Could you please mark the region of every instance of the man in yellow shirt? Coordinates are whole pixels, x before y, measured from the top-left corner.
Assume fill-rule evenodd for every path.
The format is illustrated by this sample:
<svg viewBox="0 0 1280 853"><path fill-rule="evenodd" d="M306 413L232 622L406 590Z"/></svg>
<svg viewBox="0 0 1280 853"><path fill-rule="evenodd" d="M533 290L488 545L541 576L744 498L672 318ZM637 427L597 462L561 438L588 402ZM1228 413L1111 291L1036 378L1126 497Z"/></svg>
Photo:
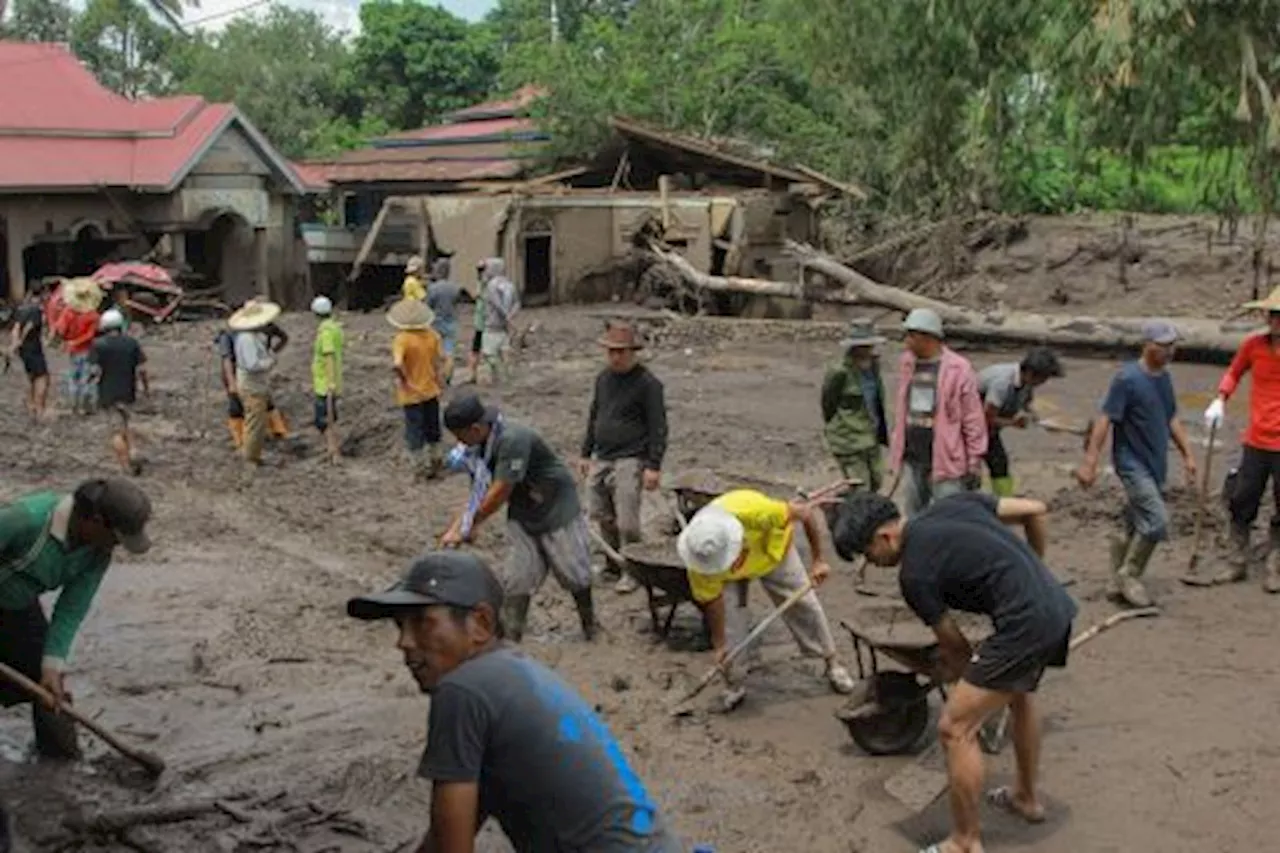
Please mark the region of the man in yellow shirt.
<svg viewBox="0 0 1280 853"><path fill-rule="evenodd" d="M424 266L423 258L414 254L406 264L405 275L402 286L402 298L406 300L415 300L420 301L425 300L427 293L427 288L421 277Z"/></svg>
<svg viewBox="0 0 1280 853"><path fill-rule="evenodd" d="M316 297L311 304L312 312L319 320L313 348L312 373L314 400L313 422L318 432L327 440L331 462L337 462L340 454L340 445L337 434L338 402L342 388L342 365L344 345L344 332L340 323L334 318L332 300L322 295Z"/></svg>
<svg viewBox="0 0 1280 853"><path fill-rule="evenodd" d="M821 532L814 510L804 503L789 503L769 497L757 491L743 489L726 492L698 511L677 540L678 551L687 569L694 598L706 613L717 662L722 662L730 647L725 622L732 621L737 629L746 626L745 597L734 596L734 619L727 620L726 585L758 579L776 606L811 579L815 587L821 584L831 571L823 555ZM837 658L835 643L826 617L815 591L811 590L782 616L804 654L825 659L825 675L834 692L851 693L854 687L853 679ZM814 559L807 574L794 542L796 524L803 526ZM730 687L723 700L727 711L745 698L745 690L730 668L725 674Z"/></svg>
<svg viewBox="0 0 1280 853"><path fill-rule="evenodd" d="M442 435L439 400L443 388L445 359L441 338L432 327L434 315L426 303L415 299L404 299L392 306L387 316L389 323L398 330L392 342L393 368L397 383L396 398L404 413L405 441L418 476L431 480L438 475L442 464L441 441Z"/></svg>

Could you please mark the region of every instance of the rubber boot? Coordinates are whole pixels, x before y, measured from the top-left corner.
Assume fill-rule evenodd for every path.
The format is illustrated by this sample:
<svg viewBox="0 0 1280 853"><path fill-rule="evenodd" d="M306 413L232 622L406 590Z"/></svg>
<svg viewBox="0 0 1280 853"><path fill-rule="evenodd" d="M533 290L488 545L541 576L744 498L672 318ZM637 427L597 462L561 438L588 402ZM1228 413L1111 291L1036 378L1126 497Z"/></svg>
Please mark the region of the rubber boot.
<svg viewBox="0 0 1280 853"><path fill-rule="evenodd" d="M270 436L277 439L285 439L289 437L289 431L287 422L282 412L278 409L273 409L268 412L268 431Z"/></svg>
<svg viewBox="0 0 1280 853"><path fill-rule="evenodd" d="M1136 608L1148 607L1152 605L1152 599L1140 580L1147 568L1158 543L1144 537L1135 535L1119 574L1120 594L1125 603Z"/></svg>
<svg viewBox="0 0 1280 853"><path fill-rule="evenodd" d="M1269 547L1266 562L1265 574L1263 587L1266 592L1270 594L1280 593L1280 530L1273 527L1270 532Z"/></svg>
<svg viewBox="0 0 1280 853"><path fill-rule="evenodd" d="M39 703L32 703L32 717L37 755L42 759L75 761L82 757L82 752L79 746L76 727L70 717L53 713Z"/></svg>
<svg viewBox="0 0 1280 853"><path fill-rule="evenodd" d="M523 636L532 596L524 596L507 596L503 602L502 611L502 619L505 637L515 643L521 643Z"/></svg>
<svg viewBox="0 0 1280 853"><path fill-rule="evenodd" d="M1214 578L1214 584L1227 584L1241 582L1247 579L1252 554L1249 527L1241 528L1232 523L1229 533L1231 552L1227 562L1227 567Z"/></svg>
<svg viewBox="0 0 1280 853"><path fill-rule="evenodd" d="M429 444L427 448L427 456L425 464L425 478L429 480L433 480L438 478L443 468L443 453L440 443Z"/></svg>
<svg viewBox="0 0 1280 853"><path fill-rule="evenodd" d="M594 640L598 627L596 622L591 589L587 589L574 593L573 596L585 640L589 642Z"/></svg>
<svg viewBox="0 0 1280 853"><path fill-rule="evenodd" d="M245 424L243 418L227 418L227 426L233 442L234 447L238 451L242 448L244 439Z"/></svg>
<svg viewBox="0 0 1280 853"><path fill-rule="evenodd" d="M1113 536L1110 541L1109 564L1110 572L1106 594L1108 598L1117 599L1122 598L1122 592L1121 571L1133 540L1133 535Z"/></svg>
<svg viewBox="0 0 1280 853"><path fill-rule="evenodd" d="M991 482L992 494L999 498L1010 497L1014 496L1014 481L1012 477L992 477Z"/></svg>

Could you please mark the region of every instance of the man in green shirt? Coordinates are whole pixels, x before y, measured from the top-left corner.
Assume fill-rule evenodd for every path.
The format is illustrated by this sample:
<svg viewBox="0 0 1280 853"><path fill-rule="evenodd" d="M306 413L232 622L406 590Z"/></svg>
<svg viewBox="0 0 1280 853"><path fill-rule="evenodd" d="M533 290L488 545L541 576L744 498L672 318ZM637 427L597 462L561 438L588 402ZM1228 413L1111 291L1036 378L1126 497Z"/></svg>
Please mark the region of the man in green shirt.
<svg viewBox="0 0 1280 853"><path fill-rule="evenodd" d="M118 545L133 553L145 553L151 545L144 529L151 513L150 499L139 487L124 478L93 479L80 484L72 494L38 491L0 507L0 661L41 684L60 703L69 700L64 681L65 665L75 638ZM33 713L36 751L45 758L75 758L79 756L73 724L53 709L34 702ZM0 680L0 706L6 707L31 701L31 697L13 685ZM39 599L42 594L58 591L50 620L46 618Z"/></svg>
<svg viewBox="0 0 1280 853"><path fill-rule="evenodd" d="M880 490L883 470L880 447L888 445L888 434L884 408L885 393L874 347L885 340L876 334L872 323L856 319L841 344L844 354L841 360L827 371L822 385L821 400L825 442L828 450L835 458L844 477L861 481L862 487L872 491Z"/></svg>
<svg viewBox="0 0 1280 853"><path fill-rule="evenodd" d="M333 306L331 300L324 296L317 296L311 303L311 310L319 319L313 351L312 370L314 398L314 426L327 439L330 462L338 461L340 447L336 429L338 418L338 401L342 388L342 363L345 338L343 328L333 316Z"/></svg>

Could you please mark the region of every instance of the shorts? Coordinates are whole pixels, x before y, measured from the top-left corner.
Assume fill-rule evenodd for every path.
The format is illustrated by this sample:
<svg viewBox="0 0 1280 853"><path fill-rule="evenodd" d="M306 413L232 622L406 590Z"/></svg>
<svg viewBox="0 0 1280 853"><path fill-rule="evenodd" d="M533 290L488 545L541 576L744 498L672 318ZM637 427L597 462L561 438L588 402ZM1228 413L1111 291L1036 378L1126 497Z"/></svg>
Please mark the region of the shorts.
<svg viewBox="0 0 1280 853"><path fill-rule="evenodd" d="M474 354L480 354L482 350L483 338L483 330L476 330L473 334L471 345L471 352Z"/></svg>
<svg viewBox="0 0 1280 853"><path fill-rule="evenodd" d="M482 337L482 353L486 359L500 359L508 348L509 332L490 330L486 329Z"/></svg>
<svg viewBox="0 0 1280 853"><path fill-rule="evenodd" d="M981 643L972 656L963 676L965 681L977 687L1002 693L1035 693L1047 667L1061 668L1066 666L1072 627L1068 625L1060 640L1028 651L1025 640L1012 640L997 633Z"/></svg>
<svg viewBox="0 0 1280 853"><path fill-rule="evenodd" d="M403 406L405 435L406 445L411 452L421 451L425 445L438 445L442 438L442 430L440 416L439 398L435 397L422 402Z"/></svg>
<svg viewBox="0 0 1280 853"><path fill-rule="evenodd" d="M20 353L20 358L24 369L28 378L32 380L40 379L49 375L47 360L43 350L27 353Z"/></svg>
<svg viewBox="0 0 1280 853"><path fill-rule="evenodd" d="M322 396L314 397L313 424L318 431L323 432L327 429L329 423L328 414L328 397ZM335 395L333 399L333 423L338 423L340 419L339 410L339 398Z"/></svg>

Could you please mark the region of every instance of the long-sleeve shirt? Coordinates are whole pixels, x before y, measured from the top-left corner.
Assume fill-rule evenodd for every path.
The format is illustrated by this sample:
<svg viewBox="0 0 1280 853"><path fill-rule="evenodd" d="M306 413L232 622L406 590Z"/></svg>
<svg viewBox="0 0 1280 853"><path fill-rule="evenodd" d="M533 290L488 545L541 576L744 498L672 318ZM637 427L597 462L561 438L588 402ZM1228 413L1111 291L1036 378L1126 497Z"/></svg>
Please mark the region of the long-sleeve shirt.
<svg viewBox="0 0 1280 853"><path fill-rule="evenodd" d="M234 338L234 352L236 364L236 379L240 392L252 394L267 394L269 390L268 376L275 363L275 358L269 347L267 334L257 331L238 332Z"/></svg>
<svg viewBox="0 0 1280 853"><path fill-rule="evenodd" d="M41 595L48 592L59 591L46 637L44 653L45 663L56 668L64 666L78 631L90 607L111 560L111 553L84 546L72 549L68 539L73 497L50 492L41 492L28 495L0 508L0 610L22 610L37 604Z"/></svg>
<svg viewBox="0 0 1280 853"><path fill-rule="evenodd" d="M821 394L821 405L825 436L829 451L836 456L864 452L888 443L887 426L884 410L884 390L877 363L864 370L846 358L830 368L824 378Z"/></svg>
<svg viewBox="0 0 1280 853"><path fill-rule="evenodd" d="M976 375L970 363L962 356L945 346L939 359L936 392L937 401L932 423L931 480L936 481L957 479L977 470L987 450L988 436L984 407L979 393ZM907 349L900 358L896 414L890 442L890 469L900 470L905 452L909 389L916 364L916 357Z"/></svg>
<svg viewBox="0 0 1280 853"><path fill-rule="evenodd" d="M648 470L660 470L667 447L668 435L663 385L646 367L639 365L623 375L607 369L598 374L590 407L586 431L582 446L582 457L595 457L605 461L627 458L640 458Z"/></svg>
<svg viewBox="0 0 1280 853"><path fill-rule="evenodd" d="M1242 344L1220 382L1217 392L1226 400L1234 393L1246 372L1252 372L1249 423L1241 438L1243 444L1260 450L1271 451L1280 450L1280 355L1267 333L1249 336Z"/></svg>

